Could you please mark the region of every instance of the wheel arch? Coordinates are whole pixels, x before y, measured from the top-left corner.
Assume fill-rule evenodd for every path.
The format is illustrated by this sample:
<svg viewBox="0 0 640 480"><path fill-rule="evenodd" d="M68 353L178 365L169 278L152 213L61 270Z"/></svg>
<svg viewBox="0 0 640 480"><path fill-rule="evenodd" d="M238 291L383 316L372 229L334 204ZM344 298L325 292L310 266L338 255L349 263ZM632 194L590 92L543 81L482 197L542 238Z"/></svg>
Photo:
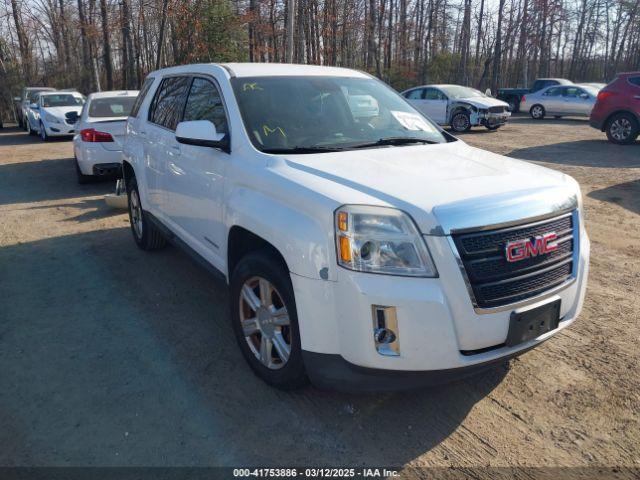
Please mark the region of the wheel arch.
<svg viewBox="0 0 640 480"><path fill-rule="evenodd" d="M602 124L601 131L605 132L610 122L613 117L619 114L626 113L632 115L636 120L636 121L640 127L640 115L632 110L628 109L619 109L610 113Z"/></svg>
<svg viewBox="0 0 640 480"><path fill-rule="evenodd" d="M260 250L266 250L289 272L289 267L284 257L274 245L260 236L245 228L238 225L233 225L228 233L227 250L227 267L229 278L239 262L244 256L252 252Z"/></svg>

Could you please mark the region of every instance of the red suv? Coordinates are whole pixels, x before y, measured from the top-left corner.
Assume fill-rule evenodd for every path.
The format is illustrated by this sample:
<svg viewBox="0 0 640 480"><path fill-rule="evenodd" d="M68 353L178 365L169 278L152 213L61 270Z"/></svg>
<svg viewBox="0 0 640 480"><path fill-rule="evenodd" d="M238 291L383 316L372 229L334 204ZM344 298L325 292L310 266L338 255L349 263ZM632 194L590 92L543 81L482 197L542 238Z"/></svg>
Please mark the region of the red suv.
<svg viewBox="0 0 640 480"><path fill-rule="evenodd" d="M606 132L609 141L619 144L629 144L634 142L640 132L640 72L620 73L617 78L599 92L596 103L590 115L590 126Z"/></svg>

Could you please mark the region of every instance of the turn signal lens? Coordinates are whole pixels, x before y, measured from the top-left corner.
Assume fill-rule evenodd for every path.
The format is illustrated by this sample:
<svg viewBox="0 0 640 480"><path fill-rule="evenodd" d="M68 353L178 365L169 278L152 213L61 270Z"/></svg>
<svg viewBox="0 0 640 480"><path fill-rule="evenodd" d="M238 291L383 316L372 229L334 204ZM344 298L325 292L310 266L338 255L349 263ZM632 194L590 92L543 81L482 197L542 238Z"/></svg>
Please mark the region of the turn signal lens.
<svg viewBox="0 0 640 480"><path fill-rule="evenodd" d="M86 142L96 143L97 142L113 142L114 140L111 134L104 132L97 131L92 128L86 129L81 130L80 134L83 141Z"/></svg>
<svg viewBox="0 0 640 480"><path fill-rule="evenodd" d="M347 231L348 227L348 216L347 212L339 212L338 215L338 227L340 231Z"/></svg>
<svg viewBox="0 0 640 480"><path fill-rule="evenodd" d="M342 261L346 263L350 263L352 259L351 250L351 244L348 237L344 236L340 236L339 238L340 252L340 256Z"/></svg>

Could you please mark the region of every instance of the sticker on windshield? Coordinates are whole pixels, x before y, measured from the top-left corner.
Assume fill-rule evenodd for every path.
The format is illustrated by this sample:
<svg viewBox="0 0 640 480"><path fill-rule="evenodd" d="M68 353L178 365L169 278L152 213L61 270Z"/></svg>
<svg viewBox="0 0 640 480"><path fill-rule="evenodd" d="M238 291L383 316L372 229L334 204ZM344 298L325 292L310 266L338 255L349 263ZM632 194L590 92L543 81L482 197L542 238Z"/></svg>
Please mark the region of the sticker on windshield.
<svg viewBox="0 0 640 480"><path fill-rule="evenodd" d="M256 82L252 82L254 83L244 83L243 86L243 91L248 91L263 90L261 86Z"/></svg>
<svg viewBox="0 0 640 480"><path fill-rule="evenodd" d="M394 117L402 126L408 130L415 131L425 131L429 132L433 130L424 119L420 116L409 112L395 111L391 111L391 113Z"/></svg>
<svg viewBox="0 0 640 480"><path fill-rule="evenodd" d="M115 114L122 114L124 113L124 109L123 105L117 104L112 104L111 107L112 112Z"/></svg>
<svg viewBox="0 0 640 480"><path fill-rule="evenodd" d="M263 132L265 136L266 137L274 133L278 133L284 138L286 138L286 135L282 127L278 126L271 128L267 125L263 125L262 128L263 128Z"/></svg>

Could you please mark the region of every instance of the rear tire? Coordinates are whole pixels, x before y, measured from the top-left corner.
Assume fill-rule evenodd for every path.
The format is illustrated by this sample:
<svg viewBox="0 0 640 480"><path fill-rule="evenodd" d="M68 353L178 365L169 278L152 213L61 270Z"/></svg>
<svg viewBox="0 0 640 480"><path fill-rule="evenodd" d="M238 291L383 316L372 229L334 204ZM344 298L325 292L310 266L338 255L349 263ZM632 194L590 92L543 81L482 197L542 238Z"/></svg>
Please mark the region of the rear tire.
<svg viewBox="0 0 640 480"><path fill-rule="evenodd" d="M49 137L47 134L46 129L43 124L44 123L40 122L40 130L39 135L42 141L46 142L49 141Z"/></svg>
<svg viewBox="0 0 640 480"><path fill-rule="evenodd" d="M289 273L285 265L268 248L247 254L239 261L231 276L230 285L230 304L232 327L242 354L255 374L268 384L283 390L290 390L302 387L308 383L303 361L294 293Z"/></svg>
<svg viewBox="0 0 640 480"><path fill-rule="evenodd" d="M81 172L77 158L75 158L75 166L78 184L85 184L89 183L95 178L91 175L86 175Z"/></svg>
<svg viewBox="0 0 640 480"><path fill-rule="evenodd" d="M531 106L530 113L531 117L537 120L542 120L545 116L546 112L543 106L539 104L538 104Z"/></svg>
<svg viewBox="0 0 640 480"><path fill-rule="evenodd" d="M498 130L501 126L502 125L499 125L495 126L486 126L486 128L490 131L494 131Z"/></svg>
<svg viewBox="0 0 640 480"><path fill-rule="evenodd" d="M135 177L131 177L127 182L128 208L131 229L136 243L141 250L150 251L160 249L166 245L166 240L158 228L150 221L149 216L143 209L137 184Z"/></svg>
<svg viewBox="0 0 640 480"><path fill-rule="evenodd" d="M635 117L631 113L622 112L614 115L607 123L606 129L605 129L607 137L610 142L622 145L630 144L634 142L640 133L640 127Z"/></svg>

